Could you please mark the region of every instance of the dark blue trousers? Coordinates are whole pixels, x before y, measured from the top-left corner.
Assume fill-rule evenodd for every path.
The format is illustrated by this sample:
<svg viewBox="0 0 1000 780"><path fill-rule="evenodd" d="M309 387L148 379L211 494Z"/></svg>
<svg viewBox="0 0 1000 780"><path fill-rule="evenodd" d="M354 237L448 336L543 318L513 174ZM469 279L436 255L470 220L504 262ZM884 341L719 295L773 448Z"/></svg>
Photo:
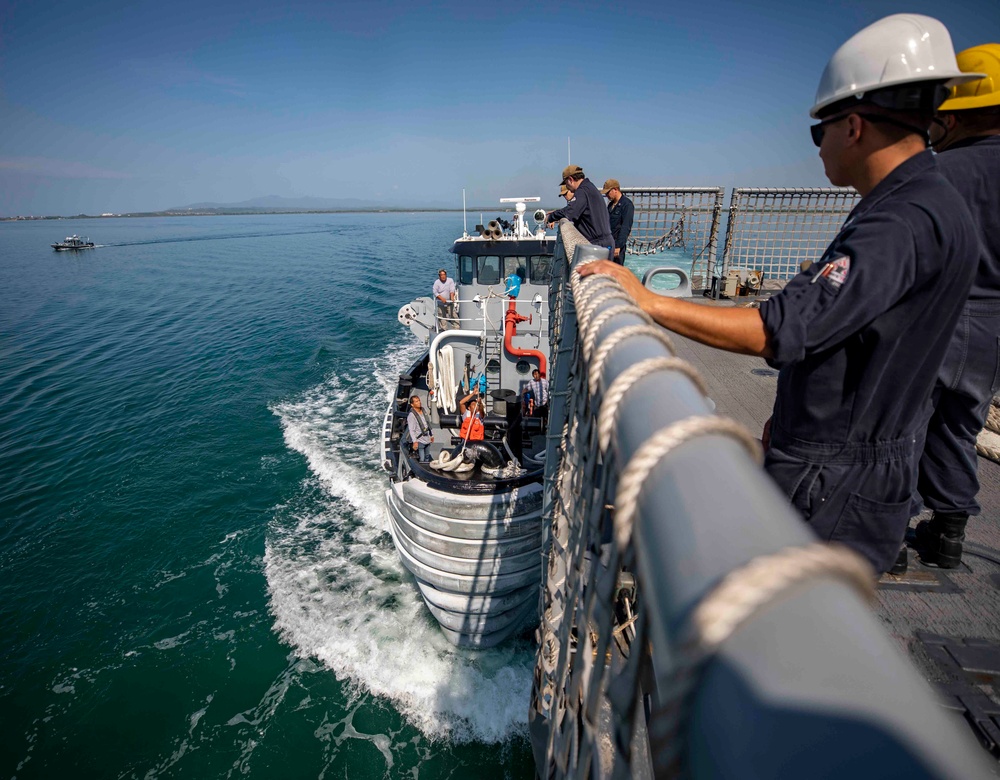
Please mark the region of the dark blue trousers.
<svg viewBox="0 0 1000 780"><path fill-rule="evenodd" d="M772 431L772 444L766 455L764 467L820 539L840 543L850 547L869 560L878 574L888 570L896 560L909 522L911 498L914 487L916 440L913 436L893 441L870 443L818 443L792 438L779 431Z"/></svg>
<svg viewBox="0 0 1000 780"><path fill-rule="evenodd" d="M926 430L926 437L919 463L918 492L927 508L940 512L976 514L981 510L976 498L979 490L976 439L984 424L992 398L1000 389L1000 301L969 301L959 321L932 397L934 409Z"/></svg>

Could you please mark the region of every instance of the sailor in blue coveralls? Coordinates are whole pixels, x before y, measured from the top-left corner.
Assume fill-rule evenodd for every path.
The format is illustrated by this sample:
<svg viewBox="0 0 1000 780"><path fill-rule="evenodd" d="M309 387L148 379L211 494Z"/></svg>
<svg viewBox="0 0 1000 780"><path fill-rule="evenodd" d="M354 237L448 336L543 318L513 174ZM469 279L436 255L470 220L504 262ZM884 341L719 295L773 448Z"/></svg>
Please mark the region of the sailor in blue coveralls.
<svg viewBox="0 0 1000 780"><path fill-rule="evenodd" d="M547 220L550 228L562 218L570 219L578 230L591 244L609 248L609 255L613 253L614 241L611 231L608 212L602 195L596 187L585 175L583 169L578 166L570 165L563 170L561 184L575 195L564 208L548 213Z"/></svg>
<svg viewBox="0 0 1000 780"><path fill-rule="evenodd" d="M948 32L939 21L923 16L898 14L878 21L848 40L834 55L824 72L811 115L822 120L810 129L831 183L856 187L862 198L822 257L757 309L717 309L648 292L632 273L606 261L586 265L580 272L613 274L657 322L685 336L726 350L763 356L780 371L765 468L821 539L845 543L866 557L878 573L895 563L908 523L916 471L917 443L928 400L955 326L967 298L979 253L972 217L952 186L937 171L934 156L926 147L926 130L949 85L962 81Z"/></svg>
<svg viewBox="0 0 1000 780"><path fill-rule="evenodd" d="M962 195L980 230L983 252L964 311L961 315L932 398L934 406L919 467L918 493L934 516L917 526L916 540L922 559L948 569L960 565L965 527L970 515L979 515L976 439L984 424L992 398L1000 391L1000 44L992 43L959 52L957 62L962 71L987 73L987 77L956 86L940 109L931 136L938 158L938 168Z"/></svg>

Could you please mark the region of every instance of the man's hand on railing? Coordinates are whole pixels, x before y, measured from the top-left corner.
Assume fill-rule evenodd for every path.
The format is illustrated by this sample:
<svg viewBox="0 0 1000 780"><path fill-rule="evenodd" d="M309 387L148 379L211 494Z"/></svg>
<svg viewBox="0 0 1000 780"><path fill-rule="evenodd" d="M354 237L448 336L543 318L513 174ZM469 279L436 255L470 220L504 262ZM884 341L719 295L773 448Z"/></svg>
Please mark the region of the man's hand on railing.
<svg viewBox="0 0 1000 780"><path fill-rule="evenodd" d="M605 274L615 277L626 291L632 296L641 307L644 298L648 297L650 293L632 271L620 265L607 260L602 260L579 265L579 271L582 278L595 274Z"/></svg>

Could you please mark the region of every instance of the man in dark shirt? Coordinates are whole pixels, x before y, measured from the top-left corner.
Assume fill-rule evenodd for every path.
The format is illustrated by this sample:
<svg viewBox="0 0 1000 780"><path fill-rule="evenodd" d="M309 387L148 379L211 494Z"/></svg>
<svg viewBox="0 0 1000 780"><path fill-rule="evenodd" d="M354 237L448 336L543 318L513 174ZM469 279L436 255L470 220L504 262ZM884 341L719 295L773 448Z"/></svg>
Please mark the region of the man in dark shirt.
<svg viewBox="0 0 1000 780"><path fill-rule="evenodd" d="M585 177L583 170L579 166L569 165L563 171L562 183L574 194L574 198L563 208L550 213L548 219L550 228L562 218L570 219L579 232L592 244L609 248L609 254L614 244L607 212L601 193L591 181Z"/></svg>
<svg viewBox="0 0 1000 780"><path fill-rule="evenodd" d="M722 309L652 294L630 271L606 261L581 267L582 276L597 272L613 274L659 324L702 343L736 352L763 356L780 371L765 469L821 539L845 543L866 557L878 573L895 563L908 523L916 476L917 441L930 394L970 288L978 258L978 241L970 213L952 186L937 171L933 153L926 149L925 132L949 85L968 80L958 69L947 30L936 19L899 13L878 21L851 38L834 54L823 75L811 115L822 120L810 129L829 179L836 186L854 186L862 197L823 256L757 309ZM903 63L904 73L886 63Z"/></svg>
<svg viewBox="0 0 1000 780"><path fill-rule="evenodd" d="M938 168L964 198L978 227L983 251L967 302L959 320L932 399L934 405L919 466L918 493L933 514L932 519L917 526L916 542L922 558L943 568L955 568L960 564L965 527L969 516L979 514L976 439L985 422L993 396L1000 390L1000 189L1000 44L994 43L965 50L956 57L962 71L986 73L988 77L957 86L940 108L931 137L938 155Z"/></svg>
<svg viewBox="0 0 1000 780"><path fill-rule="evenodd" d="M618 180L609 178L600 192L608 198L608 205L609 219L614 245L613 261L624 266L627 243L632 228L634 216L634 206L632 200L622 194Z"/></svg>

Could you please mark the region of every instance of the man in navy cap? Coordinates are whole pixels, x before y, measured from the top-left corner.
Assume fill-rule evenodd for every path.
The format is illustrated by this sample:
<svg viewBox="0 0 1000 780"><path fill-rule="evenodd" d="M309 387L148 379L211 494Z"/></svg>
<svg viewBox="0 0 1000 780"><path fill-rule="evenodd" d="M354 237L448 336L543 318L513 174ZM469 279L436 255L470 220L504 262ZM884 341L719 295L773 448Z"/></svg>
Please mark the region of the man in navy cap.
<svg viewBox="0 0 1000 780"><path fill-rule="evenodd" d="M601 193L591 181L585 177L583 169L575 165L570 165L563 170L562 183L574 196L564 208L549 213L548 220L550 228L561 219L566 218L572 221L577 230L592 244L609 248L609 255L615 242L612 237L608 213Z"/></svg>
<svg viewBox="0 0 1000 780"><path fill-rule="evenodd" d="M613 274L659 324L706 344L736 352L763 356L780 371L765 468L820 538L847 544L867 558L878 573L894 565L908 524L926 405L968 294L978 261L979 247L973 219L955 189L939 172L926 140L927 129L949 86L969 80L958 68L948 32L940 22L926 16L899 14L880 20L852 37L833 55L823 75L811 115L821 121L810 128L831 184L855 187L862 197L823 256L757 309L719 309L651 293L628 270L608 262L587 263L580 272Z"/></svg>
<svg viewBox="0 0 1000 780"><path fill-rule="evenodd" d="M623 266L625 261L627 242L632 229L634 217L634 203L622 193L618 179L608 179L601 190L602 194L608 198L608 209L610 226L614 242L613 261Z"/></svg>

